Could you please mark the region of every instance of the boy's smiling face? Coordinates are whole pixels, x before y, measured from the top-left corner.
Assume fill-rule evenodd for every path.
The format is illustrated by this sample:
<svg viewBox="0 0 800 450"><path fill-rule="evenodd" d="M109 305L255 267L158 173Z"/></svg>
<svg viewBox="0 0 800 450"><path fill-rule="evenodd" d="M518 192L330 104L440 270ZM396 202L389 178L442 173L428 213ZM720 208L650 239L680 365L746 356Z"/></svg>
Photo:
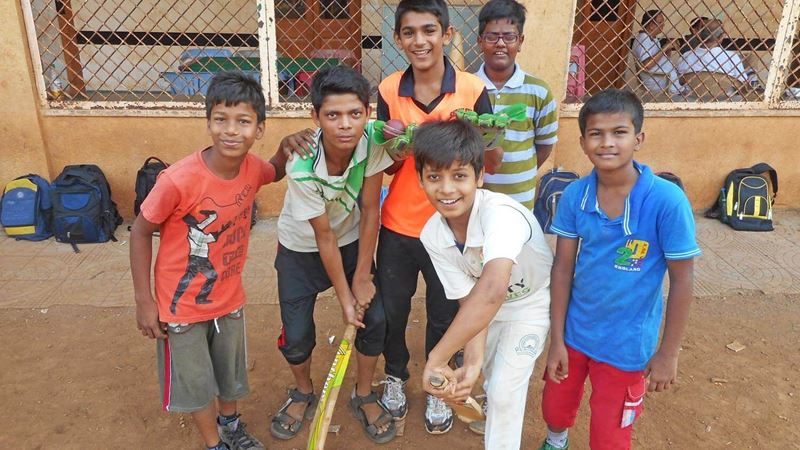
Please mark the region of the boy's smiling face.
<svg viewBox="0 0 800 450"><path fill-rule="evenodd" d="M350 153L354 150L363 134L370 112L369 108L364 105L355 93L344 93L342 94L329 94L323 99L319 112L312 110L312 118L322 131L323 146L326 152L341 156Z"/></svg>
<svg viewBox="0 0 800 450"><path fill-rule="evenodd" d="M636 133L630 114L623 112L616 113L602 113L589 115L586 119L585 133L580 139L581 148L598 171L612 171L632 165L634 152L638 151L644 140L644 132Z"/></svg>
<svg viewBox="0 0 800 450"><path fill-rule="evenodd" d="M207 131L213 142L212 150L219 156L226 158L243 158L257 139L262 137L264 130L264 122L259 123L257 114L253 106L245 102L241 102L228 107L223 103L219 103L213 106L207 124Z"/></svg>
<svg viewBox="0 0 800 450"><path fill-rule="evenodd" d="M459 161L454 161L450 167L444 168L435 168L427 164L423 168L421 176L421 183L428 199L438 212L450 223L454 221L467 223L473 205L477 188L483 184L483 170L476 176L475 169L470 164L463 164Z"/></svg>
<svg viewBox="0 0 800 450"><path fill-rule="evenodd" d="M452 35L452 27L444 31L438 19L434 13L409 11L402 16L400 29L395 31L395 42L404 52L414 70L425 71L432 69L435 65L443 61L443 47L450 42Z"/></svg>
<svg viewBox="0 0 800 450"><path fill-rule="evenodd" d="M483 34L478 37L478 42L483 53L486 69L493 72L505 72L514 66L516 57L524 40L524 36L520 32L517 26L508 19L499 19L488 22L485 27ZM502 36L517 36L516 42L506 43ZM492 43L487 41L487 36L491 39L498 38L496 42Z"/></svg>

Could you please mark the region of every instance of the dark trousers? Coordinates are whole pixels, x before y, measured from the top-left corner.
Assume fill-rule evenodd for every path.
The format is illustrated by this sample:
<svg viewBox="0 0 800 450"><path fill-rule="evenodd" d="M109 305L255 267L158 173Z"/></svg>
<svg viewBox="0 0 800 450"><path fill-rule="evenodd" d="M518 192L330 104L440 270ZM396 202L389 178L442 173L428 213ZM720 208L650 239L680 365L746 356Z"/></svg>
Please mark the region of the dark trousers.
<svg viewBox="0 0 800 450"><path fill-rule="evenodd" d="M382 291L383 303L386 316L386 341L384 351L386 374L405 380L409 378L408 365L410 357L405 338L406 328L411 307L411 299L416 290L418 274L422 272L426 285L426 306L427 316L425 346L426 357L439 341L446 331L458 311L458 301L446 299L443 289L430 258L419 239L402 235L382 227L377 248L378 278Z"/></svg>
<svg viewBox="0 0 800 450"><path fill-rule="evenodd" d="M278 346L288 363L294 365L302 364L310 357L316 343L316 331L313 315L317 294L329 288L332 284L325 270L319 252L294 252L279 243L275 263L278 275L279 302L282 324L281 334L278 339ZM376 293L365 313L362 321L366 327L357 330L354 347L361 353L368 356L377 356L381 354L385 340L385 320L380 285L376 282ZM339 248L348 284L351 284L358 258L358 240Z"/></svg>

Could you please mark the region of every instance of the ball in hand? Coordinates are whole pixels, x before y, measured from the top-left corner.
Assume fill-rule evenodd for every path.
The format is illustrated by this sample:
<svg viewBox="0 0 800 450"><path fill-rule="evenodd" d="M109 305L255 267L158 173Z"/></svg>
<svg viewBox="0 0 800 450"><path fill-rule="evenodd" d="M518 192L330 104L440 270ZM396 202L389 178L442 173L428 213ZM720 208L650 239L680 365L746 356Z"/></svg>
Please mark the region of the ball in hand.
<svg viewBox="0 0 800 450"><path fill-rule="evenodd" d="M383 136L385 140L389 140L401 135L405 132L405 125L399 120L395 119L391 119L384 124L383 131Z"/></svg>

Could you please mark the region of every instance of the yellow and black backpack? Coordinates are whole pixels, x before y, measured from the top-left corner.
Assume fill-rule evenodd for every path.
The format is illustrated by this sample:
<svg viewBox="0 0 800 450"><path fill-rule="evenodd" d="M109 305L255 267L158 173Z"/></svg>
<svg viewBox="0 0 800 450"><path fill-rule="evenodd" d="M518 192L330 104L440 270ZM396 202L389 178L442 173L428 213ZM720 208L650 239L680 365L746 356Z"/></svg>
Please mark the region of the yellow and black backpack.
<svg viewBox="0 0 800 450"><path fill-rule="evenodd" d="M736 169L728 174L720 191L718 201L705 213L706 217L717 218L736 230L749 231L773 231L773 206L778 190L778 180L776 170L768 164L762 162L748 168Z"/></svg>

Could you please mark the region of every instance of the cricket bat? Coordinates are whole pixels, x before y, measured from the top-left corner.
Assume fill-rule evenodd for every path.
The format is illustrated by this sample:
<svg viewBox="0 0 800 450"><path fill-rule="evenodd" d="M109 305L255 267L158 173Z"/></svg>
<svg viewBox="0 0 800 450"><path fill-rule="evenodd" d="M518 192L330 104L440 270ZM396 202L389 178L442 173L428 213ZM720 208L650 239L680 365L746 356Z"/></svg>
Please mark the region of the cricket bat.
<svg viewBox="0 0 800 450"><path fill-rule="evenodd" d="M481 421L486 420L481 406L471 395L462 403L446 401L446 402L453 410L459 418L461 420L466 423L470 423L474 421ZM428 380L429 384L434 387L440 389L445 389L449 383L445 377L436 375L431 375Z"/></svg>
<svg viewBox="0 0 800 450"><path fill-rule="evenodd" d="M356 332L355 325L349 324L345 330L329 372L326 378L312 424L307 446L307 450L323 450L337 399L351 355L352 345Z"/></svg>

